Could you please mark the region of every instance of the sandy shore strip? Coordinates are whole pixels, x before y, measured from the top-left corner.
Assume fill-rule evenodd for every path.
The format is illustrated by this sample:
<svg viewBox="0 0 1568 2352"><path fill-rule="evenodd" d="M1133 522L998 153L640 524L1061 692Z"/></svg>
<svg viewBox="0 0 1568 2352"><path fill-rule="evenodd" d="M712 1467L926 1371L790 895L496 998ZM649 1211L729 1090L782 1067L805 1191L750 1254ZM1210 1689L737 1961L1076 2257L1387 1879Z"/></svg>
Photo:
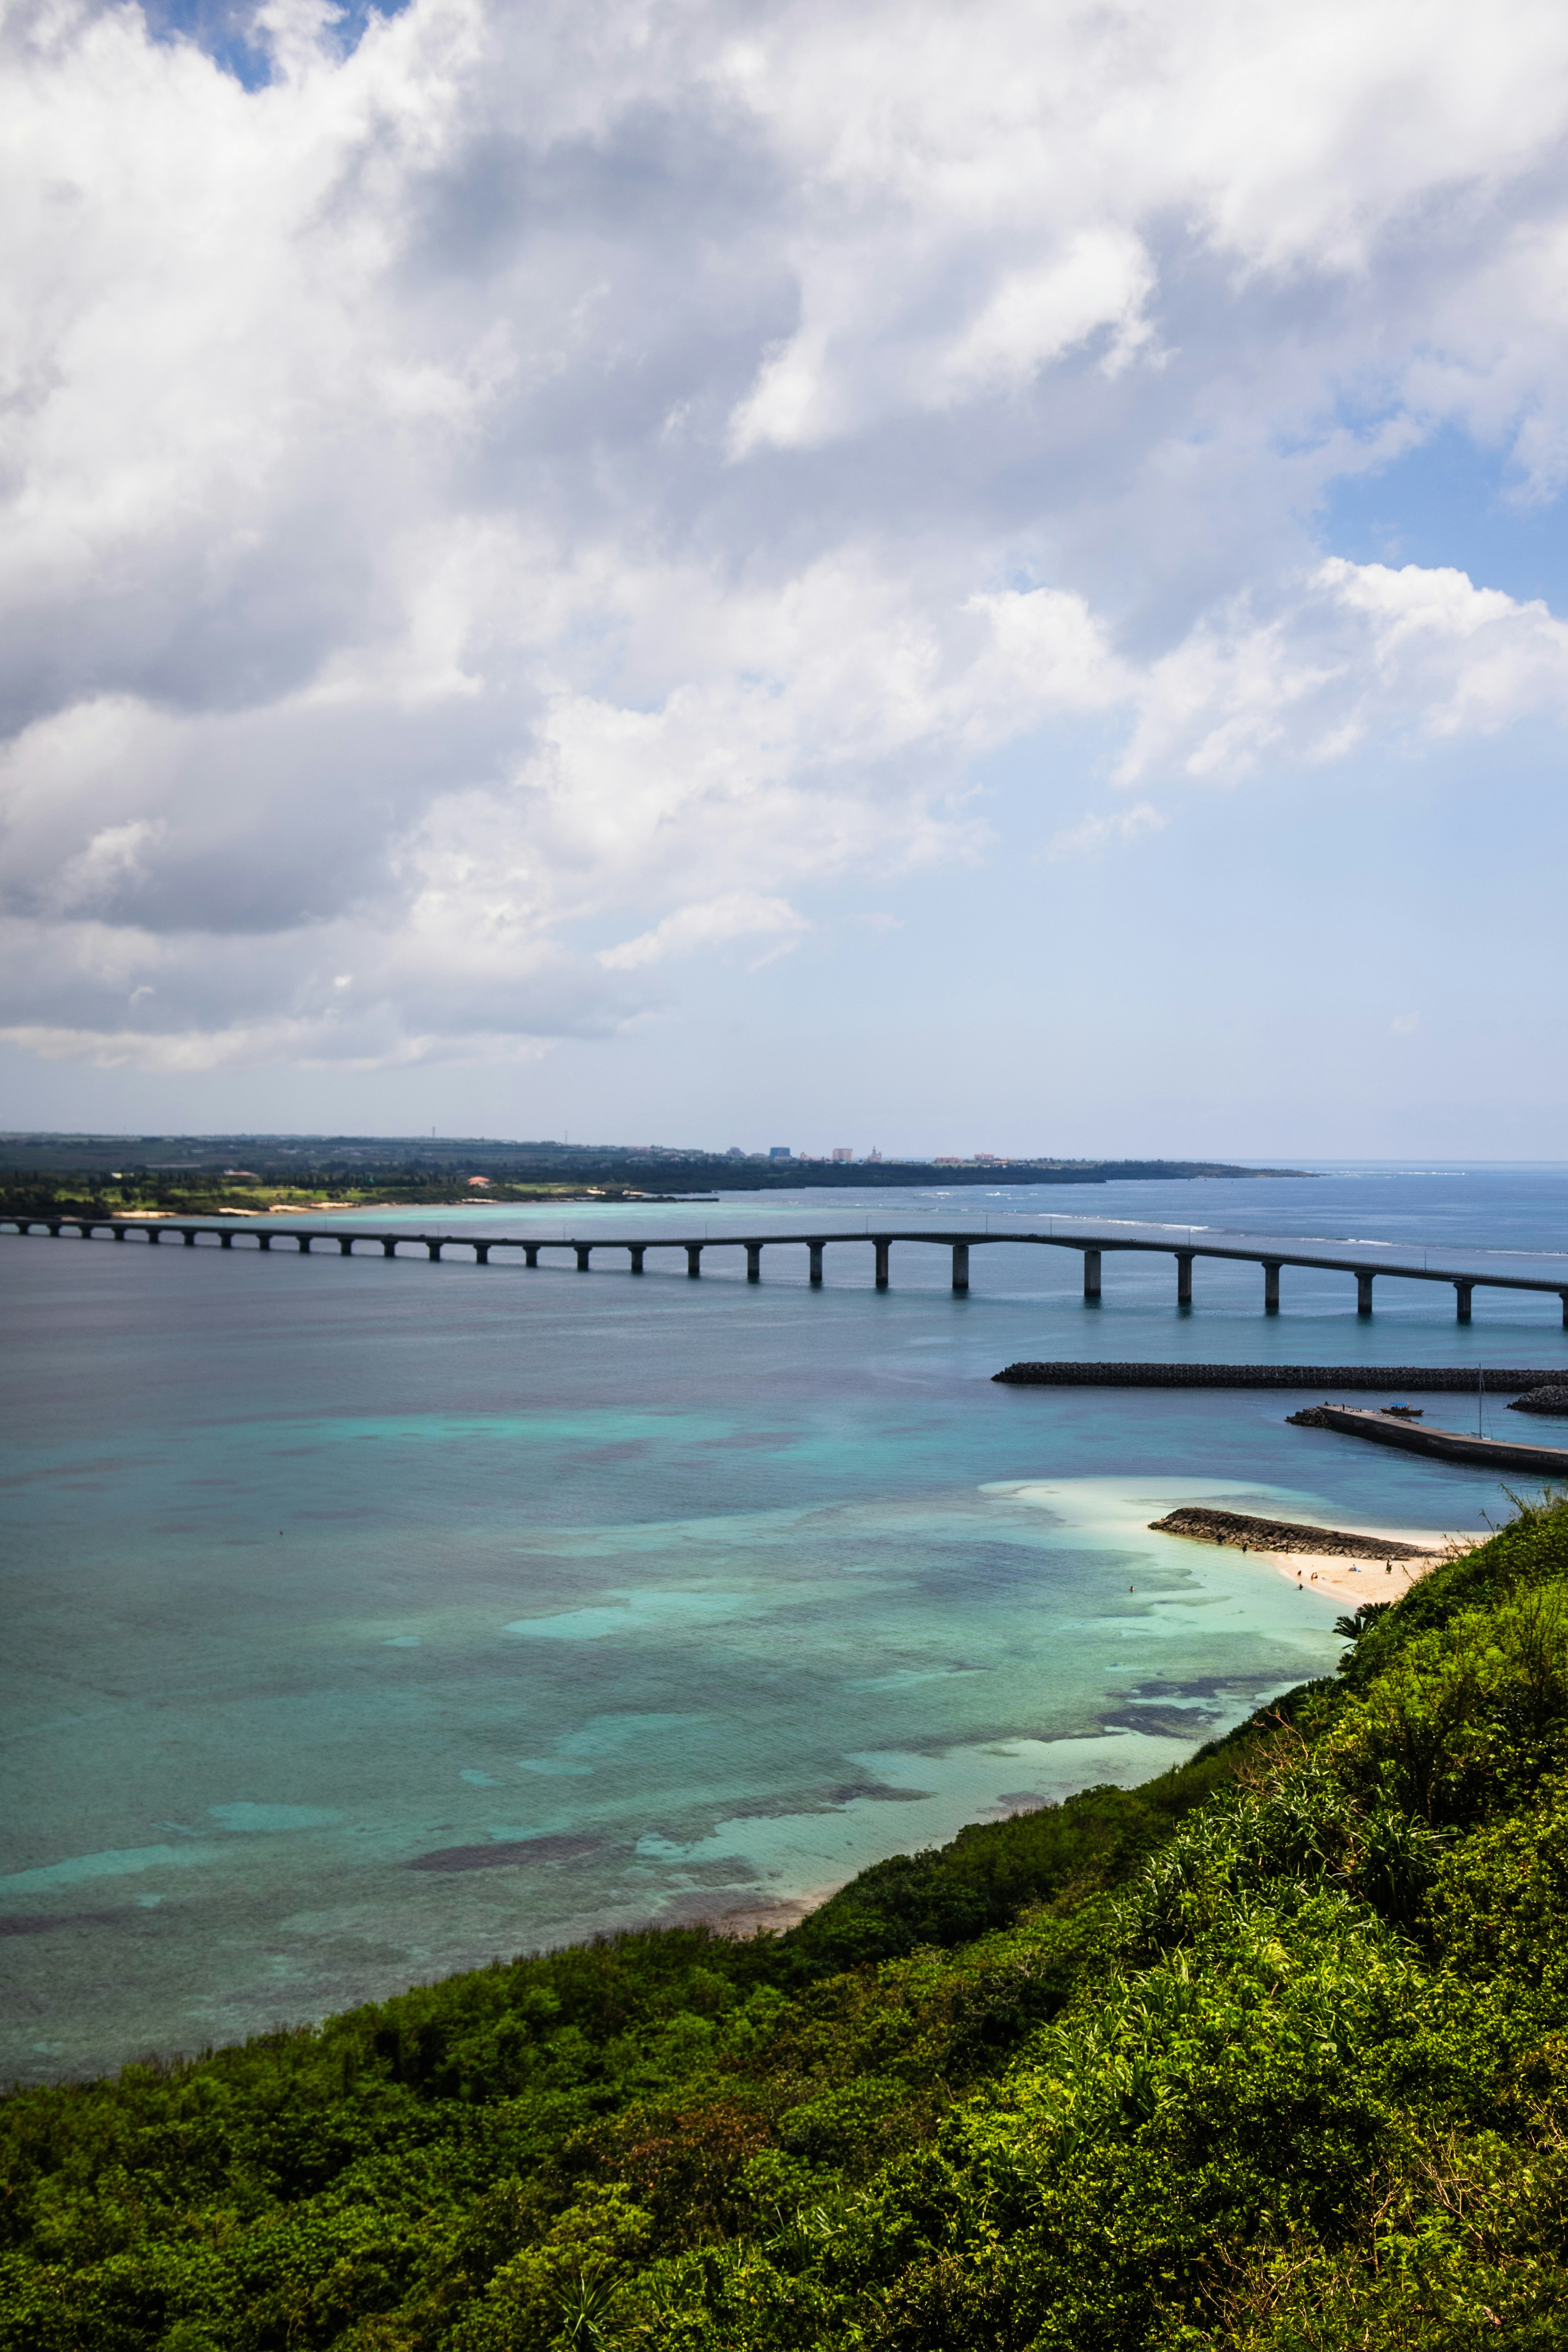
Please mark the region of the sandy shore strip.
<svg viewBox="0 0 1568 2352"><path fill-rule="evenodd" d="M775 1933L784 1933L823 1905L858 1873L851 1873L790 1897L761 1899L721 1909L699 1907L692 1916L728 1938L745 1939L763 1928Z"/></svg>
<svg viewBox="0 0 1568 2352"><path fill-rule="evenodd" d="M1209 1508L1186 1507L1150 1525L1152 1531L1226 1548L1266 1561L1289 1580L1342 1598L1354 1606L1369 1600L1394 1600L1447 1557L1487 1539L1488 1530L1434 1533L1430 1530L1384 1528L1352 1531L1299 1522L1286 1522Z"/></svg>

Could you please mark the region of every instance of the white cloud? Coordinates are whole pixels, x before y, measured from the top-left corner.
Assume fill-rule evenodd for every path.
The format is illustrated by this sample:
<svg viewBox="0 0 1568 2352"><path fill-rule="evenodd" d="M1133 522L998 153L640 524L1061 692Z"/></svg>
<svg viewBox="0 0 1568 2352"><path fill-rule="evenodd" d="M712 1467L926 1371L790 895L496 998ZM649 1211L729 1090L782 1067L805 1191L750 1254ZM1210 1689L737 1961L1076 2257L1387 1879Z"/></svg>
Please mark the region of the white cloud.
<svg viewBox="0 0 1568 2352"><path fill-rule="evenodd" d="M153 848L162 827L142 817L125 824L105 827L90 838L84 848L66 859L55 875L49 896L54 910L67 917L94 911L145 878L144 853Z"/></svg>
<svg viewBox="0 0 1568 2352"><path fill-rule="evenodd" d="M163 1067L511 1054L608 1031L643 1009L675 956L799 938L814 886L988 854L973 762L1024 733L1096 723L1122 730L1121 782L1233 779L1388 733L1417 740L1563 709L1563 625L1460 573L1323 562L1303 520L1323 484L1453 423L1511 451L1529 495L1568 478L1568 26L1537 0L1502 0L1482 18L1456 0L1208 0L1191 5L789 0L416 1L343 56L316 0L276 0L254 21L275 75L248 93L185 39L151 37L136 7L16 0L0 21L0 984L28 1049ZM1151 801L1058 831L1056 855L1108 845L1157 821ZM1082 784L1042 760L1055 803Z"/></svg>
<svg viewBox="0 0 1568 2352"><path fill-rule="evenodd" d="M762 937L771 938L780 946L792 945L809 924L785 900L737 892L712 901L689 905L665 918L658 926L616 947L599 951L598 961L609 970L635 970L676 957L689 956L700 948Z"/></svg>
<svg viewBox="0 0 1568 2352"><path fill-rule="evenodd" d="M1145 834L1163 830L1167 820L1151 803L1143 802L1128 810L1106 814L1090 813L1075 826L1058 831L1047 845L1047 856L1051 862L1059 862L1076 856L1096 853L1109 845L1128 843Z"/></svg>
<svg viewBox="0 0 1568 2352"><path fill-rule="evenodd" d="M1367 625L1383 703L1398 699L1434 734L1492 731L1531 711L1568 709L1568 627L1538 601L1520 603L1500 591L1475 587L1465 573L1453 570L1352 565L1332 558L1318 575L1343 607Z"/></svg>
<svg viewBox="0 0 1568 2352"><path fill-rule="evenodd" d="M107 1031L21 1024L0 1026L0 1039L49 1062L76 1060L104 1070L130 1066L153 1074L193 1075L228 1070L250 1070L284 1061L302 1069L331 1067L356 1070L408 1067L453 1057L450 1037L400 1034L394 1040L371 1042L366 1051L354 1051L355 1041L326 1020L283 1020L216 1029L151 1031L129 1027ZM478 1030L464 1034L463 1054L493 1061L531 1061L552 1049L546 1042Z"/></svg>
<svg viewBox="0 0 1568 2352"><path fill-rule="evenodd" d="M984 309L944 357L940 374L950 399L1026 383L1048 362L1080 346L1100 329L1110 331L1102 366L1107 373L1118 372L1150 338L1152 331L1142 314L1156 276L1142 241L1124 232L1089 228L1079 233L1067 250L1044 268L1016 271L998 284Z"/></svg>
<svg viewBox="0 0 1568 2352"><path fill-rule="evenodd" d="M1542 604L1476 586L1458 570L1356 565L1334 557L1281 593L1276 617L1260 621L1247 597L1199 624L1177 647L1153 663L1131 689L1140 718L1118 772L1123 783L1162 772L1228 782L1253 772L1268 754L1322 761L1338 757L1371 734L1398 730L1436 738L1465 731L1490 732L1535 712L1568 717L1568 628Z"/></svg>

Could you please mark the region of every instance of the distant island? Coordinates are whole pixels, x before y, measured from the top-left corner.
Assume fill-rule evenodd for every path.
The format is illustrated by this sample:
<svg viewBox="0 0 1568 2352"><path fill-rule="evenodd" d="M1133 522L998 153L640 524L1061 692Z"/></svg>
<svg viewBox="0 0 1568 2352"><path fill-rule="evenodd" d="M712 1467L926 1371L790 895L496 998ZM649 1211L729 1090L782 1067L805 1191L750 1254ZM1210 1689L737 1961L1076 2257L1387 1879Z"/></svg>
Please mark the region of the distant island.
<svg viewBox="0 0 1568 2352"><path fill-rule="evenodd" d="M797 1155L780 1147L765 1152L457 1138L319 1137L300 1135L119 1136L15 1132L0 1136L0 1213L81 1208L103 1214L142 1212L186 1214L263 1213L275 1207L450 1206L477 1201L532 1202L584 1198L660 1200L701 1193L832 1188L1094 1184L1215 1178L1237 1181L1305 1175L1305 1171L1194 1160L1009 1158L990 1154L918 1160Z"/></svg>

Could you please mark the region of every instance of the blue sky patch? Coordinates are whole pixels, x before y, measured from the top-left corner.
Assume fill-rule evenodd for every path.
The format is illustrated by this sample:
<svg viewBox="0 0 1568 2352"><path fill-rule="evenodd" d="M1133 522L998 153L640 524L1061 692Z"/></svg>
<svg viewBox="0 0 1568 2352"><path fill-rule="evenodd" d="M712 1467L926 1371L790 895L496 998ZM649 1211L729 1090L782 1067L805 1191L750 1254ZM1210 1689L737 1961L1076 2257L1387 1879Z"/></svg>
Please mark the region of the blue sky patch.
<svg viewBox="0 0 1568 2352"><path fill-rule="evenodd" d="M258 8L251 0L143 0L143 14L154 39L191 41L248 90L267 87L272 79L271 57L266 36L257 29ZM343 58L353 54L374 16L401 14L408 0L388 0L388 5L374 8L364 0L350 0L337 10L333 38Z"/></svg>
<svg viewBox="0 0 1568 2352"><path fill-rule="evenodd" d="M1321 540L1326 551L1362 563L1455 567L1467 572L1475 585L1500 589L1520 601L1542 598L1557 613L1568 612L1568 555L1561 499L1543 505L1524 503L1517 467L1505 451L1484 449L1458 428L1446 428L1379 473L1347 478L1331 489L1321 510Z"/></svg>

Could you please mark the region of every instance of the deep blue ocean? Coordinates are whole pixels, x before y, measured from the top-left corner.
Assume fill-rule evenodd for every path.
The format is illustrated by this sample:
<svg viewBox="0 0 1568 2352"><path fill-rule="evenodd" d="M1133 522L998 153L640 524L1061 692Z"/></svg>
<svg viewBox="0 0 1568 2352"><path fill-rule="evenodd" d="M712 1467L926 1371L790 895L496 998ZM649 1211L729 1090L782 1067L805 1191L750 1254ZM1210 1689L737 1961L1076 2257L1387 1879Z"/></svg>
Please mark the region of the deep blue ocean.
<svg viewBox="0 0 1568 2352"><path fill-rule="evenodd" d="M738 1251L711 1251L696 1283L671 1255L635 1280L618 1255L574 1267L162 1247L0 1235L5 1546L2 2078L77 2074L303 2020L454 1969L625 1923L775 1916L876 1859L1095 1780L1138 1781L1338 1654L1333 1603L1262 1564L1147 1532L1174 1503L1211 1498L1350 1526L1469 1531L1509 1507L1495 1480L1287 1425L1280 1394L1006 1390L989 1375L1017 1357L1564 1364L1568 1348L1556 1299L1481 1292L1464 1328L1447 1287L1384 1281L1366 1321L1347 1276L1285 1271L1282 1313L1265 1319L1259 1270L1197 1263L1192 1310L1178 1310L1170 1259L1107 1255L1101 1303L1085 1304L1077 1254L999 1244L974 1252L970 1296L952 1295L946 1252L895 1247L891 1289L876 1294L868 1245L830 1251L825 1286L808 1288L805 1249L769 1251L755 1286ZM1145 1223L1427 1252L1434 1266L1499 1249L1524 1271L1568 1269L1568 1168L1365 1168L1289 1181L731 1198L701 1206L384 1213L352 1222L467 1232L725 1232L879 1225ZM1474 1427L1474 1404L1441 1398L1428 1416ZM1521 1433L1500 1402L1483 1407L1489 1430Z"/></svg>

